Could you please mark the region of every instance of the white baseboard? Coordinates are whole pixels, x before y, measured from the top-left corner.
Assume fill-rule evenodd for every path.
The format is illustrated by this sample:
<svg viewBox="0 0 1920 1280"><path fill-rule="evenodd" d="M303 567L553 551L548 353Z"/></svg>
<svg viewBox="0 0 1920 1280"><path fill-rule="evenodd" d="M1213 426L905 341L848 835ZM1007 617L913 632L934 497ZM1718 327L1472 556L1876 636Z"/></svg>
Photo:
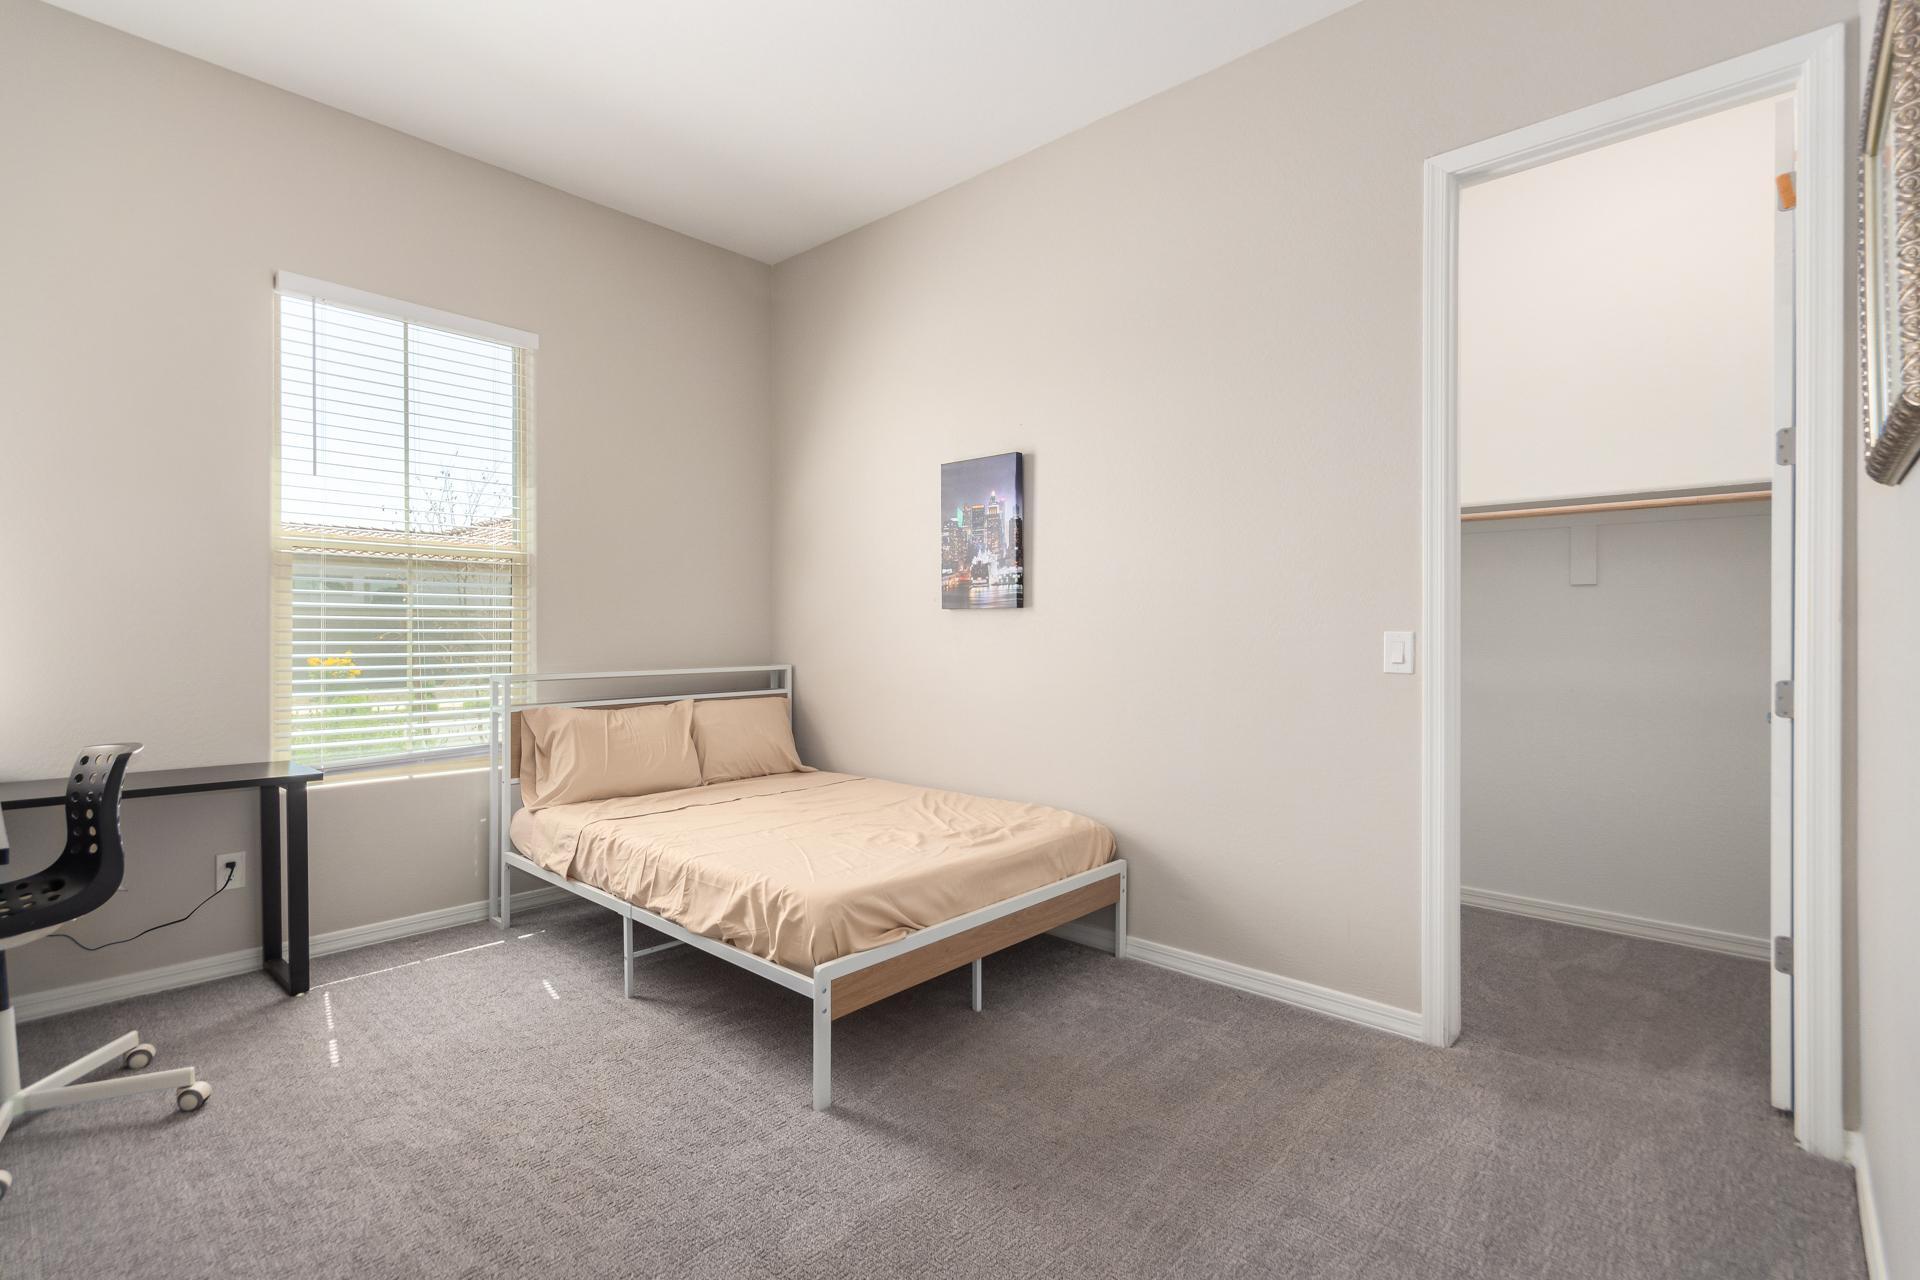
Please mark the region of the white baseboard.
<svg viewBox="0 0 1920 1280"><path fill-rule="evenodd" d="M1129 957L1205 980L1404 1037L1420 1040L1423 1027L1418 1013L1327 988L1129 936ZM125 999L259 971L259 949L252 948L16 997L17 1019L24 1022ZM319 957L488 919L489 905L484 900L313 936L309 954ZM1052 931L1057 937L1110 952L1114 937L1111 928L1075 921ZM563 888L547 886L513 894L515 912L573 898Z"/></svg>
<svg viewBox="0 0 1920 1280"><path fill-rule="evenodd" d="M1198 978L1371 1028L1416 1040L1423 1039L1423 1019L1418 1012L1131 936L1128 940L1128 957Z"/></svg>
<svg viewBox="0 0 1920 1280"><path fill-rule="evenodd" d="M1864 1136L1859 1131L1848 1131L1845 1138L1845 1155L1855 1172L1860 1221L1869 1280L1890 1280L1880 1217L1876 1204Z"/></svg>
<svg viewBox="0 0 1920 1280"><path fill-rule="evenodd" d="M310 956L320 957L488 919L490 903L481 901L313 936L310 943ZM574 900L575 896L554 885L513 893L512 910L518 911L565 900Z"/></svg>
<svg viewBox="0 0 1920 1280"><path fill-rule="evenodd" d="M1462 905L1683 946L1744 958L1764 961L1770 959L1770 945L1766 938L1749 936L1487 890L1462 887L1461 896Z"/></svg>
<svg viewBox="0 0 1920 1280"><path fill-rule="evenodd" d="M1128 935L1129 958L1329 1016L1415 1040L1423 1039L1422 1017L1417 1012ZM1104 951L1113 949L1113 929L1076 920L1051 931L1057 937Z"/></svg>
<svg viewBox="0 0 1920 1280"><path fill-rule="evenodd" d="M26 1022L138 996L186 987L261 970L260 948L254 947L117 976L15 996L16 1019ZM484 900L312 936L309 954L315 958L485 920L489 915L489 904ZM573 897L563 889L545 886L513 894L513 909L518 911Z"/></svg>
<svg viewBox="0 0 1920 1280"><path fill-rule="evenodd" d="M192 986L261 969L261 951L256 947L92 981L13 996L16 1019L22 1023L151 993Z"/></svg>

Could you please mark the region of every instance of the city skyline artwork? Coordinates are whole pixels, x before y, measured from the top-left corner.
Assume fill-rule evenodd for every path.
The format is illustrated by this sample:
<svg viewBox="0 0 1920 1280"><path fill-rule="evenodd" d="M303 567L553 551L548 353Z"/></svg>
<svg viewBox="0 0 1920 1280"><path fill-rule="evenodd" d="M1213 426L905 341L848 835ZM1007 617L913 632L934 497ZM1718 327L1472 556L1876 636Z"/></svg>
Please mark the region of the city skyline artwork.
<svg viewBox="0 0 1920 1280"><path fill-rule="evenodd" d="M1021 608L1025 601L1023 455L1016 452L946 463L941 467L941 559L942 607L946 609Z"/></svg>

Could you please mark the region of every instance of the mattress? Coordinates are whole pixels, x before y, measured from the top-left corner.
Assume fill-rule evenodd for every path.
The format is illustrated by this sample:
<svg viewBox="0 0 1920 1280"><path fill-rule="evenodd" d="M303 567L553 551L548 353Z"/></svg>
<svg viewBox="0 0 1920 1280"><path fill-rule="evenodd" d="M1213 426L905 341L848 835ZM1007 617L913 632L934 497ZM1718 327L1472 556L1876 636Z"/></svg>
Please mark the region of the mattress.
<svg viewBox="0 0 1920 1280"><path fill-rule="evenodd" d="M844 774L812 772L770 776L647 795L517 811L509 826L515 847L541 866L803 974L830 960L888 943L926 927L1100 866L1114 858L1113 833L1095 821L1066 811Z"/></svg>

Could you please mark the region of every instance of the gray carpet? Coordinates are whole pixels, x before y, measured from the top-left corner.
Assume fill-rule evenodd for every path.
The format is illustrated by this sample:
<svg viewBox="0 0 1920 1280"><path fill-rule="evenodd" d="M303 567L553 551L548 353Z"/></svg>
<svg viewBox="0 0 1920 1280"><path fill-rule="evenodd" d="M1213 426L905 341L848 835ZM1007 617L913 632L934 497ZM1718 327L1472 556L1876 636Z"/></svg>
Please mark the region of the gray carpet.
<svg viewBox="0 0 1920 1280"><path fill-rule="evenodd" d="M987 961L987 1013L971 1014L962 972L841 1021L835 1039L837 1110L810 1112L807 1002L684 948L642 963L644 1000L621 999L617 920L572 904L529 914L506 939L482 924L318 961L314 994L292 1002L252 975L31 1024L22 1033L28 1078L134 1025L160 1044L162 1066L193 1061L216 1086L203 1114L174 1115L164 1094L28 1118L0 1147L18 1185L0 1209L0 1275L17 1280L123 1271L148 1277L1071 1277L1852 1277L1865 1275L1849 1171L1801 1154L1765 1100L1765 973L1760 964L1472 911L1466 917L1466 1037L1450 1052L1421 1046L1047 938Z"/></svg>

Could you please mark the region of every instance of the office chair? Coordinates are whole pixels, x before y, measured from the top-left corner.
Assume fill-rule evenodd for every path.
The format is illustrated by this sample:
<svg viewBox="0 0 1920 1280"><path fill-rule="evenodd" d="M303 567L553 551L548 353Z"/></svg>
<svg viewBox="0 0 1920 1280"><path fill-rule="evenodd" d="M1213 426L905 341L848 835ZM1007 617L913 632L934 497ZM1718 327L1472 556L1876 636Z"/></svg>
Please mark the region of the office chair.
<svg viewBox="0 0 1920 1280"><path fill-rule="evenodd" d="M111 744L85 748L75 761L65 790L66 844L57 861L39 873L0 883L0 1139L14 1120L28 1112L171 1088L180 1112L197 1112L209 1097L212 1089L189 1067L83 1083L75 1082L118 1057L126 1070L137 1071L151 1064L157 1051L133 1031L24 1087L20 1079L14 1011L6 988L5 951L33 940L98 908L118 890L125 867L118 812L123 780L130 758L142 748L140 744ZM0 824L0 867L8 861L5 828ZM0 1198L11 1187L11 1175L0 1169Z"/></svg>

